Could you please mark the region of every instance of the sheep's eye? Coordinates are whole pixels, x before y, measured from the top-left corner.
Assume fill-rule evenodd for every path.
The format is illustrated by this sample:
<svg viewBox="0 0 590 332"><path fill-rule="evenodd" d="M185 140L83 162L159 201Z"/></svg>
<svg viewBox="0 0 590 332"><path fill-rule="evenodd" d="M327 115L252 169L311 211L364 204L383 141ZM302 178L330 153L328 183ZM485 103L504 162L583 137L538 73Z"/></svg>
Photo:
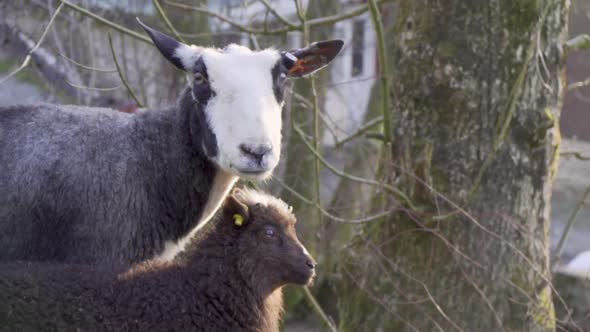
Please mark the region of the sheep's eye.
<svg viewBox="0 0 590 332"><path fill-rule="evenodd" d="M285 73L281 73L278 77L278 81L279 85L283 85L285 82L287 77Z"/></svg>
<svg viewBox="0 0 590 332"><path fill-rule="evenodd" d="M197 84L202 84L206 82L206 79L202 73L197 72L194 76L194 82Z"/></svg>

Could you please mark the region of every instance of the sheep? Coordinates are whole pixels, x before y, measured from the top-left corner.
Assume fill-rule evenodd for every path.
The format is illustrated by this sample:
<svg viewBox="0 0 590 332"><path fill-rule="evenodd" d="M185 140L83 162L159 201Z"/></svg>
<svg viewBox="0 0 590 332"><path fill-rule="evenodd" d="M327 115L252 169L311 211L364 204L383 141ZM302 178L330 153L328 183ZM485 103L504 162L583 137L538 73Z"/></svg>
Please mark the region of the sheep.
<svg viewBox="0 0 590 332"><path fill-rule="evenodd" d="M171 261L149 261L141 263L124 272L106 270L98 266L37 262L7 263L0 265L0 330L13 331L274 331L279 331L279 320L282 309L282 287L288 283L306 285L313 281L315 262L297 238L294 226L296 220L289 207L280 199L253 190L235 190L226 200L209 225L191 239L185 250Z"/></svg>
<svg viewBox="0 0 590 332"><path fill-rule="evenodd" d="M185 245L188 238L212 216L239 177L255 180L267 178L279 161L281 138L281 110L286 79L305 76L327 65L344 45L340 40L317 42L303 48L285 52L269 49L254 51L242 46L232 44L221 50L184 44L140 22L163 56L190 77L188 86L181 94L175 106L165 109L124 114L113 110L78 106L24 105L0 108L0 261L28 260L107 265L131 264L157 257L168 261Z"/></svg>

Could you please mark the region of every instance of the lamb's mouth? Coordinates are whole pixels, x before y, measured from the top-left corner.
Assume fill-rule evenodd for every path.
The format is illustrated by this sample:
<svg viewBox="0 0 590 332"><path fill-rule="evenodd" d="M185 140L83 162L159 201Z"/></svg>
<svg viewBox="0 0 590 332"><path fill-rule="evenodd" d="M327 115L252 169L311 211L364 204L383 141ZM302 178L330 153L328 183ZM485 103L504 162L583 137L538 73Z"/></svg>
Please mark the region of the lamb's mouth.
<svg viewBox="0 0 590 332"><path fill-rule="evenodd" d="M315 269L308 269L310 270L300 271L296 275L292 283L303 286L308 286L312 285L316 275Z"/></svg>

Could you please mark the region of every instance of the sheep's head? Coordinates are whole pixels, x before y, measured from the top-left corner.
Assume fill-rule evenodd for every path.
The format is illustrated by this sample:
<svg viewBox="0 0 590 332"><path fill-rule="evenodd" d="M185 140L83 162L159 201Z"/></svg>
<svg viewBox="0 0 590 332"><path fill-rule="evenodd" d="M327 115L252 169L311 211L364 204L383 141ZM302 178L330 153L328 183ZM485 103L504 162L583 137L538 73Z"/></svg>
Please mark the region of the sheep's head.
<svg viewBox="0 0 590 332"><path fill-rule="evenodd" d="M316 263L298 239L295 230L295 224L296 220L289 207L280 199L255 191L238 189L228 196L223 207L223 222L234 229L234 233L238 233L237 248L237 254L239 258L239 268L242 275L250 277L253 283L260 288L273 290L289 283L305 285L311 282L315 274L315 267Z"/></svg>
<svg viewBox="0 0 590 332"><path fill-rule="evenodd" d="M196 146L221 168L239 176L255 179L262 179L269 176L278 163L280 155L282 119L281 110L286 79L304 76L324 67L338 54L343 45L341 40L317 42L305 48L282 52L272 49L253 51L245 47L233 44L222 50L183 44L164 34L148 27L140 22L164 57L189 75L193 99L199 106L195 117L198 121L191 130L199 136L201 143Z"/></svg>

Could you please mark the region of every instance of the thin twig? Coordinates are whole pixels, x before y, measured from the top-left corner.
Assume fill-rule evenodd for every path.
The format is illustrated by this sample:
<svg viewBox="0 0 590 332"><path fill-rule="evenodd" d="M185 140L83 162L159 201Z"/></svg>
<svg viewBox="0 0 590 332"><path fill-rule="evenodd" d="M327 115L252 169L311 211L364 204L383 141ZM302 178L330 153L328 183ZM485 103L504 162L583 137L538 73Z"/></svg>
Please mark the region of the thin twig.
<svg viewBox="0 0 590 332"><path fill-rule="evenodd" d="M333 332L338 332L338 331L332 319L330 319L319 304L310 290L309 287L305 286L304 288L303 286L304 292L304 294L314 309L320 316L323 321L328 325L329 329Z"/></svg>
<svg viewBox="0 0 590 332"><path fill-rule="evenodd" d="M38 49L44 40L47 34L55 19L63 7L63 2L56 9L49 21L37 43L34 46L28 53L21 65L17 69L13 71L1 80L0 81L0 85L11 78L17 74L27 66L28 66L32 58L32 54Z"/></svg>
<svg viewBox="0 0 590 332"><path fill-rule="evenodd" d="M567 91L569 91L581 88L590 85L590 78L588 78L583 81L581 81L569 84L567 87Z"/></svg>
<svg viewBox="0 0 590 332"><path fill-rule="evenodd" d="M321 155L320 136L320 130L319 109L315 79L312 75L310 78L312 98L313 116L314 149L319 157ZM320 175L321 171L321 165L317 157L314 161L314 175L315 203L318 213L318 224L320 227L324 227L322 208ZM304 287L304 294L314 310L320 317L330 331L337 332L337 329L333 321L328 317L311 292L308 287ZM306 14L302 8L298 0L295 0L295 4L298 16L300 20L303 33L304 44L309 44L310 40L310 31L306 19ZM294 123L292 118L291 122Z"/></svg>
<svg viewBox="0 0 590 332"><path fill-rule="evenodd" d="M105 88L99 87L93 87L76 84L67 80L65 80L66 83L71 86L75 88L93 91L99 91L104 92L117 90L121 88L121 85L120 85L113 87L103 87Z"/></svg>
<svg viewBox="0 0 590 332"><path fill-rule="evenodd" d="M315 207L319 209L323 215L339 223L348 224L361 224L371 222L382 218L391 215L396 209L394 208L371 215L365 217L353 219L343 218L337 216L325 210L314 201L304 196L288 185L282 181L277 178L273 179L278 183L284 188L304 203Z"/></svg>
<svg viewBox="0 0 590 332"><path fill-rule="evenodd" d="M383 26L379 9L375 0L369 0L368 2L374 27L377 35L379 54L379 61L380 69L383 75L380 75L381 85L382 108L383 124L383 134L385 141L385 147L386 149L392 140L392 127L390 119L391 114L389 108L390 104L389 95L389 74L385 46L385 39L383 31Z"/></svg>
<svg viewBox="0 0 590 332"><path fill-rule="evenodd" d="M311 96L312 98L311 103L313 115L313 146L318 155L321 155L321 143L320 110L317 93L316 82L314 75L309 76L311 88ZM313 164L314 172L313 185L315 193L315 200L317 204L318 214L318 219L317 223L321 229L325 229L323 214L321 212L322 208L321 185L321 173L322 167L318 158L315 158ZM303 27L303 41L304 45L308 45L310 42L310 30L307 21L306 12L309 7L304 11L298 0L295 0L295 4L298 16Z"/></svg>
<svg viewBox="0 0 590 332"><path fill-rule="evenodd" d="M590 157L586 157L584 156L579 152L563 152L559 154L563 157L570 157L570 156L582 161L590 161Z"/></svg>
<svg viewBox="0 0 590 332"><path fill-rule="evenodd" d="M166 14L162 8L158 0L152 0L152 1L158 12L164 21L166 25L172 32L177 39L178 40L184 43L185 43L185 41L171 23Z"/></svg>
<svg viewBox="0 0 590 332"><path fill-rule="evenodd" d="M327 25L335 23L355 17L356 17L364 13L368 10L368 5L361 5L356 9L344 14L339 14L312 19L307 22L310 27L315 27L323 25ZM378 1L379 4L384 1Z"/></svg>
<svg viewBox="0 0 590 332"><path fill-rule="evenodd" d="M113 45L112 41L112 37L110 33L108 35L109 44L112 55L117 71L122 82L125 86L128 92L135 101L138 107L142 109L143 105L140 101L135 93L124 76L119 65Z"/></svg>
<svg viewBox="0 0 590 332"><path fill-rule="evenodd" d="M309 150L320 160L323 165L333 173L339 176L354 182L361 183L373 186L384 189L392 194L397 198L402 200L409 208L413 210L417 210L417 209L409 198L402 192L396 188L390 185L373 180L359 177L346 173L338 169L332 165L316 152L312 145L308 142L303 131L299 127L292 123L292 127L295 132L301 137L301 139Z"/></svg>
<svg viewBox="0 0 590 332"><path fill-rule="evenodd" d="M379 117L375 118L368 121L362 126L354 133L347 137L341 140L336 142L334 146L337 149L341 147L345 144L354 139L362 135L366 132L371 129L375 126L382 123L383 121L383 117Z"/></svg>
<svg viewBox="0 0 590 332"><path fill-rule="evenodd" d="M211 16L229 24L239 30L247 33L265 35L276 35L298 30L303 31L303 25L286 26L288 27L273 30L259 29L254 29L246 26L220 14L211 11L202 7L192 6L181 3L165 0L165 4L175 7L193 11ZM368 5L362 5L356 9L343 14L339 14L312 19L307 21L308 27L314 27L331 24L358 16L366 12L368 9Z"/></svg>
<svg viewBox="0 0 590 332"><path fill-rule="evenodd" d="M397 170L410 176L438 197L439 197L456 210L451 214L461 214L474 224L475 226L507 246L511 249L529 265L533 271L539 275L545 284L549 285L549 286L560 303L566 306L564 300L556 290L551 282L542 271L539 271L538 266L521 250L516 247L513 243L506 239L501 235L486 227L467 211L452 200L437 190L418 176L413 175L403 168L404 167L395 166ZM483 269L483 265L475 261L465 254L456 248L453 250L466 259L472 264ZM510 280L506 279L504 280L516 288L521 289ZM446 242L448 241L440 235L438 238ZM521 291L521 293L531 299L525 291Z"/></svg>
<svg viewBox="0 0 590 332"><path fill-rule="evenodd" d="M280 21L287 26L295 29L299 29L298 25L293 23L283 16L278 13L270 3L266 0L260 0L268 10L269 11Z"/></svg>
<svg viewBox="0 0 590 332"><path fill-rule="evenodd" d="M590 196L590 186L588 186L584 192L576 207L572 213L569 218L565 229L556 247L554 256L551 264L552 270L556 267L560 260L563 249L570 232L574 225L577 219L577 217L580 211L585 204L586 199Z"/></svg>
<svg viewBox="0 0 590 332"><path fill-rule="evenodd" d="M98 72L109 73L113 73L117 71L116 69L103 69L89 66L79 63L63 54L62 54L58 52L58 56L59 55L68 61L79 67L84 69Z"/></svg>
<svg viewBox="0 0 590 332"><path fill-rule="evenodd" d="M122 33L147 43L152 44L151 39L143 35L110 21L98 15L93 13L88 10L70 2L66 0L60 0L62 4L67 6L72 9L73 9L86 16L96 20L107 26L108 26Z"/></svg>
<svg viewBox="0 0 590 332"><path fill-rule="evenodd" d="M582 50L586 50L590 48L590 36L586 34L582 34L584 35L579 35L565 42L565 48L567 53L574 51Z"/></svg>
<svg viewBox="0 0 590 332"><path fill-rule="evenodd" d="M208 15L228 24L237 29L243 32L253 34L270 35L283 34L289 31L299 30L288 27L280 29L272 30L267 30L255 29L251 28L229 18L222 15L209 10L207 8L188 5L171 1L164 1L167 5L178 8L192 11Z"/></svg>

